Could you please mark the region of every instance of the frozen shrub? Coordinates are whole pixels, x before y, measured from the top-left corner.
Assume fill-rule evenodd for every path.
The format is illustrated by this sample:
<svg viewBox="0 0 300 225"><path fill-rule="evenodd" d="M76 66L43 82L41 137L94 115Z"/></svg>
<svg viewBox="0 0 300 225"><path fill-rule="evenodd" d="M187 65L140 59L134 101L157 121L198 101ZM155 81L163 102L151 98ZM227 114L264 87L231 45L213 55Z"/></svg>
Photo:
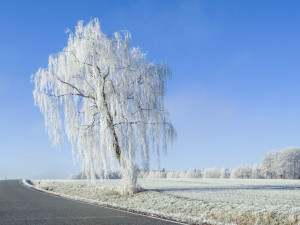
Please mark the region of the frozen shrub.
<svg viewBox="0 0 300 225"><path fill-rule="evenodd" d="M111 179L120 179L122 178L121 173L119 170L109 170L111 171L106 171L106 174L104 174L103 170L101 174L87 174L84 172L79 172L78 174L74 174L69 177L68 179L73 180L90 179L90 177L93 177L95 179L104 179L102 178Z"/></svg>
<svg viewBox="0 0 300 225"><path fill-rule="evenodd" d="M166 175L166 178L180 178L180 172L176 171L168 171Z"/></svg>
<svg viewBox="0 0 300 225"><path fill-rule="evenodd" d="M200 170L192 169L194 170L189 170L187 173L187 178L201 178L202 177L201 170Z"/></svg>

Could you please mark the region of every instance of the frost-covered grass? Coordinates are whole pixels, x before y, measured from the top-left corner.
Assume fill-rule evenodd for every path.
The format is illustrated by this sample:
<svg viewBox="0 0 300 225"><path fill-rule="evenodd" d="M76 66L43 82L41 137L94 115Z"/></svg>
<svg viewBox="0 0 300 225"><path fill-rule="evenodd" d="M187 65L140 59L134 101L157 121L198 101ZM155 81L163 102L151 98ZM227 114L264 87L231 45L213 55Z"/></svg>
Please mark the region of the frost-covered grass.
<svg viewBox="0 0 300 225"><path fill-rule="evenodd" d="M42 189L66 195L75 198L86 199L95 203L111 206L132 211L155 215L180 221L197 224L204 222L212 224L270 224L287 225L300 223L300 180L252 180L216 179L140 179L139 183L145 191L136 194L132 196L121 196L118 191L120 188L120 180L98 180L93 183L81 180L75 181L52 181L48 180L38 181L32 181L35 186Z"/></svg>

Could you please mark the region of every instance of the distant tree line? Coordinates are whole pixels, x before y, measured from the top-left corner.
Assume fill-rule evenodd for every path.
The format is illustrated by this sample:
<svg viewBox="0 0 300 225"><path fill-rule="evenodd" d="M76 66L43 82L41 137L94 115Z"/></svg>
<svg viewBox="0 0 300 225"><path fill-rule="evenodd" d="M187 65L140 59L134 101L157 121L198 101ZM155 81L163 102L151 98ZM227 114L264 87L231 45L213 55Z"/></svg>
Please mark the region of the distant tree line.
<svg viewBox="0 0 300 225"><path fill-rule="evenodd" d="M276 179L274 178L293 179L300 179L300 148L294 147L288 147L278 152L274 151L272 151L264 155L261 161L260 170L261 168L262 176L265 178Z"/></svg>
<svg viewBox="0 0 300 225"><path fill-rule="evenodd" d="M250 165L240 165L235 168L231 169L226 169L224 168L220 170L216 168L211 168L202 170L192 169L188 171L177 171L155 170L145 171L143 170L139 171L138 178L221 178L244 179L300 179L300 148L294 147L287 147L280 151L273 151L269 152L263 156L260 165L248 166ZM96 178L101 178L106 177L112 179L120 179L121 175L120 171L116 170L117 171L110 171L106 176L98 177ZM79 174L71 176L70 179L86 179L84 173L79 173Z"/></svg>
<svg viewBox="0 0 300 225"><path fill-rule="evenodd" d="M120 179L122 178L121 171L119 170L113 170L109 171L105 171L107 172L102 171L102 173L94 175L94 179L105 179L103 178L110 179ZM68 178L72 180L85 179L89 179L90 174L87 174L83 172L78 172L80 173L72 175Z"/></svg>

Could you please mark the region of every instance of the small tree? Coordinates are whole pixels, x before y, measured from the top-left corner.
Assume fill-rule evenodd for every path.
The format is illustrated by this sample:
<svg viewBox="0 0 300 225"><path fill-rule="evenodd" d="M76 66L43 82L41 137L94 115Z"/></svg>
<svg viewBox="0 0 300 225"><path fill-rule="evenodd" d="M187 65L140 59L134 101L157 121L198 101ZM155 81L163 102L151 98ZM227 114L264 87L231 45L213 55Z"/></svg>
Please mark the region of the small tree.
<svg viewBox="0 0 300 225"><path fill-rule="evenodd" d="M176 135L174 128L167 118L167 113L164 107L165 82L171 71L166 64L156 64L146 61L146 55L138 48L130 47L130 33L126 31L117 32L110 36L103 34L98 20L94 19L85 26L81 20L76 27L75 32L70 34L67 46L59 54L49 56L49 63L47 69L41 69L32 77L35 84L34 97L35 103L44 115L46 128L54 146L61 144L65 134L72 145L73 153L81 159L84 170L88 178L92 178L96 175L107 171L115 166L115 161L121 166L124 187L123 193L133 193L137 188L137 174L136 170L139 158L142 158L142 167L149 170L149 149L154 148L158 156L161 149L167 150L167 145L173 141ZM136 157L139 151L143 157Z"/></svg>

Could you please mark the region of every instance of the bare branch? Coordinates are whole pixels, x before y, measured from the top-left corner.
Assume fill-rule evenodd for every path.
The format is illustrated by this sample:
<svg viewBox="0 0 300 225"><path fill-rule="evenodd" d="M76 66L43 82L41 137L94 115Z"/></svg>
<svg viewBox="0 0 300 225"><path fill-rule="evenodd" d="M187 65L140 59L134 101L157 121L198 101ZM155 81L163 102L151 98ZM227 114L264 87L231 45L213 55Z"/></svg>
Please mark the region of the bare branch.
<svg viewBox="0 0 300 225"><path fill-rule="evenodd" d="M57 95L50 93L46 93L47 95L58 98L68 96L80 96L84 97L82 94L78 93L71 93L65 94Z"/></svg>
<svg viewBox="0 0 300 225"><path fill-rule="evenodd" d="M58 80L63 83L71 87L77 91L79 96L85 97L86 98L90 98L95 100L96 99L92 96L90 96L83 94L83 90L80 89L69 83L62 80L57 76L56 75L57 80Z"/></svg>
<svg viewBox="0 0 300 225"><path fill-rule="evenodd" d="M75 56L73 57L77 60L75 61L83 64L86 65L93 67L93 65L85 62L81 62L76 56L74 53L71 53L67 51L64 51L69 53L73 56Z"/></svg>
<svg viewBox="0 0 300 225"><path fill-rule="evenodd" d="M106 75L104 75L104 79L106 79L106 78L110 73L110 67L108 67L108 71Z"/></svg>
<svg viewBox="0 0 300 225"><path fill-rule="evenodd" d="M137 121L122 121L124 122L119 122L112 125L115 126L125 124L136 124L141 123L149 125L164 124L169 124L166 122L153 122Z"/></svg>

